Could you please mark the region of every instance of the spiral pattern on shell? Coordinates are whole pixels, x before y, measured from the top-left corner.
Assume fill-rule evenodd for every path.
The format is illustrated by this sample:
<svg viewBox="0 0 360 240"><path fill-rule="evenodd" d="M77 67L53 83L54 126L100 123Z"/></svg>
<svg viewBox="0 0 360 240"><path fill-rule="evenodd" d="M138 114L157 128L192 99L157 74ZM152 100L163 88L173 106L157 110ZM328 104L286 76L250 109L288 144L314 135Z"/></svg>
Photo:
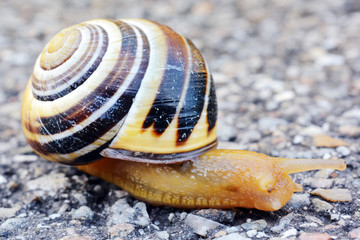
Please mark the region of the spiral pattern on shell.
<svg viewBox="0 0 360 240"><path fill-rule="evenodd" d="M82 23L65 29L56 35L46 46L36 61L33 73L26 88L22 109L22 123L26 138L35 151L46 159L71 164L81 164L91 162L103 156L141 161L157 161L156 159L171 162L179 161L191 154L199 154L216 145L216 126L217 108L214 84L204 59L192 42L166 26L150 21L139 19L126 19L122 20L96 20Z"/></svg>

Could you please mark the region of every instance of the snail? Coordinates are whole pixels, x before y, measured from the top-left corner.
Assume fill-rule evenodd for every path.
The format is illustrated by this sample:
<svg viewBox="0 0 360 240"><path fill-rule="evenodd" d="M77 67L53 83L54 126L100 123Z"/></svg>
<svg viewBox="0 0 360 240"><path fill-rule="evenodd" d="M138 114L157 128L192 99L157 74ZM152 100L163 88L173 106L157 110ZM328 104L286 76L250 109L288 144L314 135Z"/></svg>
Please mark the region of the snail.
<svg viewBox="0 0 360 240"><path fill-rule="evenodd" d="M342 170L346 167L343 160L331 159L295 159L275 158L259 153L242 150L216 149L217 103L214 82L203 57L191 41L166 26L145 19L131 19L111 20L101 19L86 22L64 29L52 38L37 59L25 91L22 106L22 126L25 137L36 153L48 160L76 166L83 171L116 184L137 198L155 205L164 205L182 208L232 208L236 207L253 208L268 211L278 210L290 199L293 193L302 190L301 185L294 183L287 174L316 169L331 168Z"/></svg>

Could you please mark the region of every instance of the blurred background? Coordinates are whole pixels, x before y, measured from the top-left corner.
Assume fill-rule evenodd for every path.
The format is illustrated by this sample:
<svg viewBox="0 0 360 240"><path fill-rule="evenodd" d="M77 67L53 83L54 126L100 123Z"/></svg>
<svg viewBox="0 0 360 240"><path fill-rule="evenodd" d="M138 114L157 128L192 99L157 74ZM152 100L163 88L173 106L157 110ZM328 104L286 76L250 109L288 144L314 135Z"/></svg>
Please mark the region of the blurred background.
<svg viewBox="0 0 360 240"><path fill-rule="evenodd" d="M220 139L226 141L231 140L241 144L259 140L259 127L265 130L269 127L280 125L282 121L262 121L264 126L252 125L245 121L258 121L263 117L281 117L305 126L313 122L321 127L329 119L325 126L325 131L337 124L332 113L341 114L352 105L359 105L360 82L359 78L360 64L360 51L358 45L358 31L360 23L360 2L355 0L302 1L298 0L271 0L177 1L161 1L149 0L139 1L127 0L57 1L35 0L30 1L12 0L1 0L0 5L1 26L0 33L0 103L17 102L5 109L19 109L18 103L37 56L52 36L65 27L88 20L99 18L147 18L169 26L175 30L193 40L208 61L217 86L221 134ZM19 116L13 111L13 117ZM252 130L248 136L247 130Z"/></svg>
<svg viewBox="0 0 360 240"><path fill-rule="evenodd" d="M117 19L122 18L146 18L165 24L194 41L207 60L217 85L220 113L222 118L222 109L239 112L252 112L251 108L254 102L266 112L272 112L282 107L287 118L298 121L302 124L307 124L312 121L322 121L321 116L333 111L342 111L332 104L339 99L344 98L343 104L352 104L346 96L358 96L360 91L358 32L360 21L360 1L352 0L301 1L297 0L249 0L237 1L233 0L215 1L157 1L153 0L135 1L95 0L89 1L1 0L0 5L1 26L0 33L0 103L17 101L31 73L35 59L52 36L65 27L88 20L99 18ZM310 115L294 117L306 102L301 97L316 97ZM245 128L232 117L221 123L230 135L232 129L225 127L235 125L239 128ZM291 107L294 101L298 102L301 108Z"/></svg>

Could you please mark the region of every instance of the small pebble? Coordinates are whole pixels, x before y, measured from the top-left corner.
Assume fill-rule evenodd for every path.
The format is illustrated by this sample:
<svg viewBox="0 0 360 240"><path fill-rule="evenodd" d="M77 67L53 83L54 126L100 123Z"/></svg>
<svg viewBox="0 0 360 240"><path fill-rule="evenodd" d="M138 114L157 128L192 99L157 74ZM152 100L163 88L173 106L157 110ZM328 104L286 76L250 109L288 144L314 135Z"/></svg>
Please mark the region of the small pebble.
<svg viewBox="0 0 360 240"><path fill-rule="evenodd" d="M335 148L341 146L346 146L348 145L345 141L338 139L333 138L327 135L320 134L314 136L314 144L316 147L320 147Z"/></svg>
<svg viewBox="0 0 360 240"><path fill-rule="evenodd" d="M97 238L88 235L84 235L78 236L70 235L72 236L66 236L58 240L94 240Z"/></svg>
<svg viewBox="0 0 360 240"><path fill-rule="evenodd" d="M122 198L115 202L110 208L110 214L109 218L107 222L107 225L111 226L113 225L127 223L131 223L135 210L127 203L126 199Z"/></svg>
<svg viewBox="0 0 360 240"><path fill-rule="evenodd" d="M315 178L328 178L330 174L334 172L334 169L320 169L322 170L318 170L313 176Z"/></svg>
<svg viewBox="0 0 360 240"><path fill-rule="evenodd" d="M360 239L360 228L355 228L357 229L353 229L349 232L348 236L352 239Z"/></svg>
<svg viewBox="0 0 360 240"><path fill-rule="evenodd" d="M110 235L112 239L117 238L123 238L130 234L130 233L134 231L135 227L131 224L126 223L122 224L119 224L111 226L108 230L108 232Z"/></svg>
<svg viewBox="0 0 360 240"><path fill-rule="evenodd" d="M317 224L322 226L323 225L325 224L318 218L314 216L309 215L305 215L305 219L310 222L313 222Z"/></svg>
<svg viewBox="0 0 360 240"><path fill-rule="evenodd" d="M343 219L341 219L336 223L340 226L345 226L346 225L346 221Z"/></svg>
<svg viewBox="0 0 360 240"><path fill-rule="evenodd" d="M312 201L313 206L314 204L315 210L315 211L319 212L322 211L327 211L333 209L333 206L331 204L316 198L315 197Z"/></svg>
<svg viewBox="0 0 360 240"><path fill-rule="evenodd" d="M174 213L170 213L168 217L168 221L171 222L174 220L175 214Z"/></svg>
<svg viewBox="0 0 360 240"><path fill-rule="evenodd" d="M310 201L309 194L307 193L300 194L294 193L292 197L288 204L289 204L295 209L299 209L301 207L310 205Z"/></svg>
<svg viewBox="0 0 360 240"><path fill-rule="evenodd" d="M346 179L344 178L340 178L338 177L334 179L334 185L345 185L346 183Z"/></svg>
<svg viewBox="0 0 360 240"><path fill-rule="evenodd" d="M180 215L180 220L183 220L187 217L187 213L186 212L182 212Z"/></svg>
<svg viewBox="0 0 360 240"><path fill-rule="evenodd" d="M250 230L246 232L246 235L251 238L252 238L257 235L257 230Z"/></svg>
<svg viewBox="0 0 360 240"><path fill-rule="evenodd" d="M170 236L168 232L166 231L158 231L160 232L156 232L156 235L160 238L158 239L163 239L168 240Z"/></svg>
<svg viewBox="0 0 360 240"><path fill-rule="evenodd" d="M138 229L138 232L140 235L144 235L145 233L144 229L140 228L142 229Z"/></svg>
<svg viewBox="0 0 360 240"><path fill-rule="evenodd" d="M67 234L70 235L77 235L77 229L73 227L70 227L65 229Z"/></svg>
<svg viewBox="0 0 360 240"><path fill-rule="evenodd" d="M263 117L265 118L261 118L258 123L258 129L262 132L272 132L279 126L283 125L287 125L288 123L285 119L268 117Z"/></svg>
<svg viewBox="0 0 360 240"><path fill-rule="evenodd" d="M338 130L341 135L343 135L351 137L359 137L360 135L360 128L359 126L349 125L343 125L341 126L340 126Z"/></svg>
<svg viewBox="0 0 360 240"><path fill-rule="evenodd" d="M313 136L320 135L324 134L324 129L323 129L320 127L312 125L312 126L307 127L302 130L301 133L302 135L309 136Z"/></svg>
<svg viewBox="0 0 360 240"><path fill-rule="evenodd" d="M161 229L157 226L160 224L158 221L155 221L154 224L151 224L151 227L154 228L154 229L159 231Z"/></svg>
<svg viewBox="0 0 360 240"><path fill-rule="evenodd" d="M331 214L330 217L332 221L336 221L340 219L340 214L339 214L333 213L335 214Z"/></svg>
<svg viewBox="0 0 360 240"><path fill-rule="evenodd" d="M214 221L224 223L233 222L234 218L236 213L233 211L218 209L200 209L202 210L198 210L194 213L197 215L202 216L208 219L210 219Z"/></svg>
<svg viewBox="0 0 360 240"><path fill-rule="evenodd" d="M0 176L0 184L4 184L8 182L7 181L5 177L1 175Z"/></svg>
<svg viewBox="0 0 360 240"><path fill-rule="evenodd" d="M262 232L258 232L258 235L257 233L256 238L268 238L268 235L266 233Z"/></svg>
<svg viewBox="0 0 360 240"><path fill-rule="evenodd" d="M351 151L348 147L344 146L340 146L336 148L336 152L337 152L341 155L339 156L345 157L350 155L351 153Z"/></svg>
<svg viewBox="0 0 360 240"><path fill-rule="evenodd" d="M213 7L212 3L208 2L199 2L194 5L191 10L191 13L195 15L208 15L213 12Z"/></svg>
<svg viewBox="0 0 360 240"><path fill-rule="evenodd" d="M331 238L331 236L329 234L325 233L310 233L305 232L301 233L298 239L301 240L330 240Z"/></svg>
<svg viewBox="0 0 360 240"><path fill-rule="evenodd" d="M304 137L300 135L295 135L293 139L292 143L296 145L299 144L300 144L304 141Z"/></svg>
<svg viewBox="0 0 360 240"><path fill-rule="evenodd" d="M220 240L250 240L252 239L243 236L238 233L232 233L221 237L215 238L213 239Z"/></svg>
<svg viewBox="0 0 360 240"><path fill-rule="evenodd" d="M72 213L72 218L75 219L92 219L94 215L94 213L89 207L85 206L82 206L76 210Z"/></svg>
<svg viewBox="0 0 360 240"><path fill-rule="evenodd" d="M0 184L4 184L7 183L7 180L4 176L0 175Z"/></svg>
<svg viewBox="0 0 360 240"><path fill-rule="evenodd" d="M229 234L230 233L238 232L242 230L241 226L231 226L233 227L229 227L224 230Z"/></svg>
<svg viewBox="0 0 360 240"><path fill-rule="evenodd" d="M360 120L360 108L356 108L349 110L343 113L345 114L341 115L346 118L353 118L359 120Z"/></svg>
<svg viewBox="0 0 360 240"><path fill-rule="evenodd" d="M279 93L274 96L274 100L277 102L280 102L289 101L295 98L295 93L292 91L286 91Z"/></svg>
<svg viewBox="0 0 360 240"><path fill-rule="evenodd" d="M332 154L328 152L325 152L322 156L323 159L331 159L332 158Z"/></svg>
<svg viewBox="0 0 360 240"><path fill-rule="evenodd" d="M24 219L18 218L10 218L8 219L0 225L0 232L3 231L12 231L19 227L24 223Z"/></svg>
<svg viewBox="0 0 360 240"><path fill-rule="evenodd" d="M359 188L360 186L360 179L357 179L353 181L352 184L353 186Z"/></svg>
<svg viewBox="0 0 360 240"><path fill-rule="evenodd" d="M66 203L65 203L59 208L58 212L59 214L63 214L64 213L70 209L70 206Z"/></svg>
<svg viewBox="0 0 360 240"><path fill-rule="evenodd" d="M209 230L214 229L223 225L217 222L207 219L203 217L192 214L188 214L185 220L185 224L189 226L193 229L195 233L201 236L206 237Z"/></svg>
<svg viewBox="0 0 360 240"><path fill-rule="evenodd" d="M344 219L350 219L353 217L350 215L346 215L345 214L341 215L341 218Z"/></svg>
<svg viewBox="0 0 360 240"><path fill-rule="evenodd" d="M58 213L54 213L56 214L52 214L48 217L53 220L54 219L58 218L62 215Z"/></svg>
<svg viewBox="0 0 360 240"><path fill-rule="evenodd" d="M14 161L19 162L32 162L37 160L40 158L36 155L15 155L13 159Z"/></svg>
<svg viewBox="0 0 360 240"><path fill-rule="evenodd" d="M238 139L242 139L248 143L251 142L259 142L257 141L261 140L262 135L261 134L258 130L250 130L246 131L246 133L242 134L241 133L241 138ZM237 149L239 148L238 146Z"/></svg>
<svg viewBox="0 0 360 240"><path fill-rule="evenodd" d="M340 55L332 54L327 54L317 59L315 64L320 68L322 68L332 66L339 66L344 64L345 60L344 56Z"/></svg>
<svg viewBox="0 0 360 240"><path fill-rule="evenodd" d="M303 223L298 226L301 228L317 228L318 226L318 224L314 222L309 222L311 223L307 222L305 223Z"/></svg>
<svg viewBox="0 0 360 240"><path fill-rule="evenodd" d="M293 236L295 236L296 235L298 231L294 228L288 230L284 232L283 232L281 237L283 238L287 238Z"/></svg>
<svg viewBox="0 0 360 240"><path fill-rule="evenodd" d="M241 225L242 228L247 231L251 230L255 230L260 231L265 229L267 225L267 224L266 220L262 219L258 220L250 222L249 222L242 224Z"/></svg>
<svg viewBox="0 0 360 240"><path fill-rule="evenodd" d="M272 78L268 75L259 75L255 82L254 89L259 90L267 90L269 89L274 92L280 92L284 90L285 86L284 87L284 82L277 80L276 80Z"/></svg>
<svg viewBox="0 0 360 240"><path fill-rule="evenodd" d="M275 101L269 101L267 102L266 103L266 110L269 111L273 111L278 109L280 105L279 102Z"/></svg>
<svg viewBox="0 0 360 240"><path fill-rule="evenodd" d="M334 179L316 178L305 178L303 182L315 188L328 188L332 187L333 183L334 183Z"/></svg>
<svg viewBox="0 0 360 240"><path fill-rule="evenodd" d="M41 177L26 182L24 187L28 190L36 191L40 191L40 195L44 192L48 193L51 196L55 196L58 191L66 189L66 188L71 186L69 179L67 177L66 178L64 173L52 173L54 174L45 175Z"/></svg>
<svg viewBox="0 0 360 240"><path fill-rule="evenodd" d="M352 201L352 197L349 190L347 189L322 189L318 188L320 189L315 189L315 190L311 192L311 194L320 196L328 201L335 202L347 202Z"/></svg>
<svg viewBox="0 0 360 240"><path fill-rule="evenodd" d="M236 129L234 126L224 123L219 123L219 125L218 127L221 134L218 135L220 141L228 141L233 138L236 137L237 130Z"/></svg>
<svg viewBox="0 0 360 240"><path fill-rule="evenodd" d="M215 80L216 78L216 83L217 85L226 84L228 81L228 79L226 75L221 72L213 72L212 75Z"/></svg>
<svg viewBox="0 0 360 240"><path fill-rule="evenodd" d="M0 219L5 218L3 219L7 218L10 218L14 217L17 211L20 210L21 207L19 206L15 206L11 208L0 208Z"/></svg>
<svg viewBox="0 0 360 240"><path fill-rule="evenodd" d="M142 227L144 227L150 224L150 220L146 207L145 203L141 202L139 202L133 207L135 211L134 214L133 224L134 223Z"/></svg>
<svg viewBox="0 0 360 240"><path fill-rule="evenodd" d="M222 230L220 231L219 231L213 236L216 238L218 238L226 235L228 233L226 231Z"/></svg>
<svg viewBox="0 0 360 240"><path fill-rule="evenodd" d="M287 215L280 219L279 224L275 226L270 229L272 232L279 233L291 222L294 217L294 214L291 213Z"/></svg>
<svg viewBox="0 0 360 240"><path fill-rule="evenodd" d="M87 200L86 198L83 194L76 192L71 195L77 200L80 205L84 205L87 204Z"/></svg>
<svg viewBox="0 0 360 240"><path fill-rule="evenodd" d="M117 191L113 191L113 192L117 199L119 199L127 197L129 194L128 192L120 190L115 190Z"/></svg>

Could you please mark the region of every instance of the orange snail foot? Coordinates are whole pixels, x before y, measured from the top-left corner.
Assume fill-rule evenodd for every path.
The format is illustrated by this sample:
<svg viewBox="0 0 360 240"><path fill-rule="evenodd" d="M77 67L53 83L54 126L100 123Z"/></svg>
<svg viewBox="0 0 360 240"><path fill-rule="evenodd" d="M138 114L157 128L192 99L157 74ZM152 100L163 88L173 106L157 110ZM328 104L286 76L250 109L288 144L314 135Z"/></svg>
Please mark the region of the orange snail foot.
<svg viewBox="0 0 360 240"><path fill-rule="evenodd" d="M344 170L346 166L343 160L307 159L294 159L276 158L253 152L241 150L231 150L215 149L201 155L198 159L180 164L171 164L167 165L132 162L106 158L91 164L77 167L88 173L102 178L119 186L130 193L135 197L155 205L163 205L181 208L232 208L236 207L253 208L266 211L273 211L279 209L290 200L294 192L302 191L302 187L292 181L288 174L317 169L332 168L340 170Z"/></svg>

